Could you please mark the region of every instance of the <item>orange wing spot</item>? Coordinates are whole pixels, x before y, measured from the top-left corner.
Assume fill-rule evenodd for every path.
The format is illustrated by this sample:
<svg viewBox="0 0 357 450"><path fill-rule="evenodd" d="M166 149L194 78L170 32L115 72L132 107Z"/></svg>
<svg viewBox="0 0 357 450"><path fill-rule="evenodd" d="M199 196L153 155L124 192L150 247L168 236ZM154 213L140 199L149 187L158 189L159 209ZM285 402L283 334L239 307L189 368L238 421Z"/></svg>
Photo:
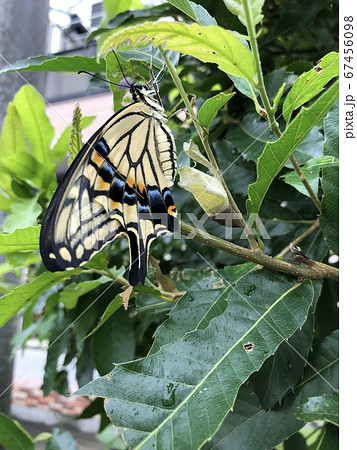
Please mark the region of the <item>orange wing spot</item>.
<svg viewBox="0 0 357 450"><path fill-rule="evenodd" d="M100 167L103 161L103 159L95 150L92 155L92 161L99 167Z"/></svg>
<svg viewBox="0 0 357 450"><path fill-rule="evenodd" d="M134 183L134 179L128 177L127 179L127 183L131 189L132 187L133 189Z"/></svg>
<svg viewBox="0 0 357 450"><path fill-rule="evenodd" d="M106 191L108 188L110 184L104 181L102 178L98 177L96 184L96 188L101 191Z"/></svg>
<svg viewBox="0 0 357 450"><path fill-rule="evenodd" d="M121 204L120 202L117 202L110 199L110 208L113 209L119 209L117 210L121 209L119 208Z"/></svg>
<svg viewBox="0 0 357 450"><path fill-rule="evenodd" d="M169 214L175 217L177 216L176 206L171 206L173 205L169 206L168 211Z"/></svg>
<svg viewBox="0 0 357 450"><path fill-rule="evenodd" d="M145 188L144 184L143 184L139 182L137 182L137 186L140 192L143 193Z"/></svg>

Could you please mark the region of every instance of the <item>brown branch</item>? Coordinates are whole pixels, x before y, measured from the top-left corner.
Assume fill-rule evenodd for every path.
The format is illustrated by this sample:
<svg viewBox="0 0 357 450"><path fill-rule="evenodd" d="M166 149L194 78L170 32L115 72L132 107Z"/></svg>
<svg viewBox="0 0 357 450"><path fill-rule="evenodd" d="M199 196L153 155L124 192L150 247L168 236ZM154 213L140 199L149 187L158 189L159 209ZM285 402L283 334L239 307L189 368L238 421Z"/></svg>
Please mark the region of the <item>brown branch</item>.
<svg viewBox="0 0 357 450"><path fill-rule="evenodd" d="M187 224L180 222L180 230L181 234L188 236L214 248L218 249L248 261L285 273L301 278L311 279L313 280L327 278L338 280L339 276L339 270L331 266L309 259L309 264L306 266L307 260L302 261L305 265L298 265L267 255L260 249L248 249L214 236L204 231L199 230Z"/></svg>

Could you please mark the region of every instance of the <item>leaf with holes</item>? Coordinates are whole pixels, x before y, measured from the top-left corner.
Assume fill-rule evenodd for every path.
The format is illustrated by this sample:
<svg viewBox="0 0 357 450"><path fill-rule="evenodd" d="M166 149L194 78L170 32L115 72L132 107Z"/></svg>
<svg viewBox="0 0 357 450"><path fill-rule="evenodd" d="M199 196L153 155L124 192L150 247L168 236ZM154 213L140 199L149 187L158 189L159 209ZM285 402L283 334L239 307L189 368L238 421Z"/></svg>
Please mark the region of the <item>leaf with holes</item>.
<svg viewBox="0 0 357 450"><path fill-rule="evenodd" d="M280 405L268 410L262 407L252 385L248 383L240 389L233 411L229 413L226 419L219 430L211 441L204 446L205 450L212 449L224 449L235 448L238 440L242 449L261 450L264 441L264 448L274 448L305 425L303 421L298 419L296 414L300 406L313 396L334 393L338 386L339 371L338 366L338 332L334 332L322 341L314 345L313 350L310 355L302 378L292 391L286 395Z"/></svg>
<svg viewBox="0 0 357 450"><path fill-rule="evenodd" d="M337 52L331 52L323 57L314 68L298 77L288 94L284 102L283 109L283 116L288 123L294 110L295 110L320 93L328 82L339 74L339 58Z"/></svg>
<svg viewBox="0 0 357 450"><path fill-rule="evenodd" d="M124 47L140 47L146 46L150 43L154 45L165 45L166 49L177 51L183 54L188 54L204 62L216 63L222 71L245 78L254 83L254 78L256 71L253 56L247 47L230 31L214 25L206 26L201 26L197 24L188 24L176 22L158 22L156 23L146 23L134 27L130 27L119 31L109 37L100 49L100 56L113 48Z"/></svg>
<svg viewBox="0 0 357 450"><path fill-rule="evenodd" d="M331 423L337 426L339 425L339 396L336 394L329 394L331 395L326 395L311 397L307 402L303 404L298 408L297 417L302 420L306 422L311 422L319 420L323 420Z"/></svg>
<svg viewBox="0 0 357 450"><path fill-rule="evenodd" d="M139 360L117 365L111 373L89 383L76 393L82 395L94 395L107 398L106 410L114 425L119 427L129 445L139 448L169 448L186 444L186 448L198 448L212 437L232 407L239 388L254 371L258 370L266 359L275 352L280 343L289 337L305 322L313 297L311 282L297 283L293 279L264 270L245 274L227 296L227 306L223 313L211 319L209 327L189 331L180 339L166 344L155 353ZM191 301L193 314L195 304Z"/></svg>

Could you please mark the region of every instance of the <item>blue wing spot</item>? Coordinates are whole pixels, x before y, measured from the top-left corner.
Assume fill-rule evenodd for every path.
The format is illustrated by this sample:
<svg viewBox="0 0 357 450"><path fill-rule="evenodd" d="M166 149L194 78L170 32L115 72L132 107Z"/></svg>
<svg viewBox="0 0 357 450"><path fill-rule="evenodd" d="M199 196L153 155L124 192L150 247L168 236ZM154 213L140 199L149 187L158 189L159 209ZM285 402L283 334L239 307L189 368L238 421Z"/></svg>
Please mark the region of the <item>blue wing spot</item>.
<svg viewBox="0 0 357 450"><path fill-rule="evenodd" d="M94 148L99 154L101 156L104 158L109 154L110 150L110 149L104 138L101 138L96 144Z"/></svg>
<svg viewBox="0 0 357 450"><path fill-rule="evenodd" d="M117 202L121 202L123 197L124 184L125 184L123 180L119 178L116 178L112 181L109 192L109 196L112 200Z"/></svg>
<svg viewBox="0 0 357 450"><path fill-rule="evenodd" d="M115 173L113 168L112 168L108 162L104 161L100 168L98 172L100 176L105 182L109 183L111 182L113 178Z"/></svg>

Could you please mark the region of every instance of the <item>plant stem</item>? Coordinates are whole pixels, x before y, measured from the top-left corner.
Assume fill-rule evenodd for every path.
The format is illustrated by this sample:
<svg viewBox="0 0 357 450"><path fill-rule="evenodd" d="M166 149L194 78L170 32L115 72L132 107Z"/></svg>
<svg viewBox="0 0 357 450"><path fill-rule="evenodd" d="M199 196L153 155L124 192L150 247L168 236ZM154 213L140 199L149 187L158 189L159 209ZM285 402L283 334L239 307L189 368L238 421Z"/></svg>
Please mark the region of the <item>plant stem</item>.
<svg viewBox="0 0 357 450"><path fill-rule="evenodd" d="M275 118L275 115L269 101L265 86L256 36L255 27L252 21L248 0L243 0L243 5L246 18L249 41L256 66L257 78L258 81L256 86L259 91L264 107L264 111L262 111L262 115L267 119L270 128L278 139L282 134L280 130L279 125ZM291 155L290 160L301 181L305 187L318 210L321 211L321 204L311 185L305 177L297 161L293 155Z"/></svg>
<svg viewBox="0 0 357 450"><path fill-rule="evenodd" d="M329 278L337 281L339 277L339 270L333 267L316 261L309 260L309 266L293 264L280 259L274 258L259 251L251 250L237 245L212 235L204 231L199 230L187 224L180 222L180 230L183 235L190 236L203 243L217 249L263 266L269 268L301 278L312 279L316 279Z"/></svg>
<svg viewBox="0 0 357 450"><path fill-rule="evenodd" d="M181 96L189 114L192 119L197 132L208 158L214 169L214 174L219 180L224 188L228 198L229 203L234 213L235 213L240 217L241 227L245 230L248 241L252 249L260 249L259 245L254 237L251 229L244 219L221 173L220 169L213 152L209 144L208 135L204 129L200 125L194 110L189 100L179 77L174 67L165 52L162 46L158 46L159 50L163 57L173 80Z"/></svg>
<svg viewBox="0 0 357 450"><path fill-rule="evenodd" d="M312 187L306 178L299 165L297 161L293 155L290 155L290 160L294 168L298 175L300 180L303 184L308 192L310 197L315 205L319 212L321 212L321 203L319 199L314 191Z"/></svg>
<svg viewBox="0 0 357 450"><path fill-rule="evenodd" d="M312 225L303 233L292 241L291 245L295 246L299 244L301 242L308 236L314 232L319 226L319 221L317 218ZM278 254L277 253L276 258L283 258L290 250L290 245L285 248Z"/></svg>

